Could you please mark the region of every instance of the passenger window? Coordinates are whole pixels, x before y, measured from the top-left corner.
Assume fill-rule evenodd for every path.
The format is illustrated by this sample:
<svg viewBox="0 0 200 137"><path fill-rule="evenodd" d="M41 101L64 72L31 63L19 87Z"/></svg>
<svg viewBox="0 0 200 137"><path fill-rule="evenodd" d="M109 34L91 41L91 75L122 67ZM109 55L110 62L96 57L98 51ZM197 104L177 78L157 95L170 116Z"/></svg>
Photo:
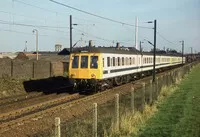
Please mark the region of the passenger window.
<svg viewBox="0 0 200 137"><path fill-rule="evenodd" d="M78 68L79 58L79 56L75 56L73 57L72 68Z"/></svg>
<svg viewBox="0 0 200 137"><path fill-rule="evenodd" d="M104 66L104 57L103 59L103 68Z"/></svg>
<svg viewBox="0 0 200 137"><path fill-rule="evenodd" d="M139 65L140 63L140 56L139 58Z"/></svg>
<svg viewBox="0 0 200 137"><path fill-rule="evenodd" d="M120 57L118 57L118 66L120 66Z"/></svg>
<svg viewBox="0 0 200 137"><path fill-rule="evenodd" d="M115 66L115 57L113 57L113 66Z"/></svg>
<svg viewBox="0 0 200 137"><path fill-rule="evenodd" d="M98 67L98 56L91 56L90 59L90 68L94 68L97 69Z"/></svg>
<svg viewBox="0 0 200 137"><path fill-rule="evenodd" d="M81 56L81 68L88 68L88 56Z"/></svg>
<svg viewBox="0 0 200 137"><path fill-rule="evenodd" d="M122 57L122 67L124 64L124 57Z"/></svg>
<svg viewBox="0 0 200 137"><path fill-rule="evenodd" d="M128 61L128 57L126 57L126 64L124 65L129 65Z"/></svg>
<svg viewBox="0 0 200 137"><path fill-rule="evenodd" d="M131 66L132 63L132 58L131 57L129 58L130 64Z"/></svg>
<svg viewBox="0 0 200 137"><path fill-rule="evenodd" d="M110 57L107 57L107 66L110 67Z"/></svg>

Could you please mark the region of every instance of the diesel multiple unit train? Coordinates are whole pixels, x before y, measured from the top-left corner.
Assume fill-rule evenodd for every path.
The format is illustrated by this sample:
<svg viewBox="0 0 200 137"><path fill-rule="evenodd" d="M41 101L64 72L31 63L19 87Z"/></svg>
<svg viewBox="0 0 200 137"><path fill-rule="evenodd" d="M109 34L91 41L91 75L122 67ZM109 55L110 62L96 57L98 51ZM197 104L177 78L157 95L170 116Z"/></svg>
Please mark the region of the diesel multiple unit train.
<svg viewBox="0 0 200 137"><path fill-rule="evenodd" d="M142 53L135 49L136 48L129 49L101 47L86 47L82 48L78 48L70 54L69 69L69 78L73 83L75 88L80 89L94 89L98 91L105 90L103 89L109 88L115 85L119 85L123 84L140 77L144 75L151 75L153 68L153 53L147 52L149 53ZM185 62L185 58L180 55L160 54L156 53L156 72L164 68L170 67L182 64L182 61Z"/></svg>

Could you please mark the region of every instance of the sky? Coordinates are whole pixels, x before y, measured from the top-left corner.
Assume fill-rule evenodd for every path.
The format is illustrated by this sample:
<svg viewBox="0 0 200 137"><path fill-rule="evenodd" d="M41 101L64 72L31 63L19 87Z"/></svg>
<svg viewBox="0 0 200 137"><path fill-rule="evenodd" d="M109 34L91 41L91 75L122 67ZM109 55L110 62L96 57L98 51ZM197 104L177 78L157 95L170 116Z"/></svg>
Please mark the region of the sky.
<svg viewBox="0 0 200 137"><path fill-rule="evenodd" d="M138 17L138 25L146 28L139 28L139 33L138 42L143 40L142 46L145 50L149 50L153 47L147 43L144 39L150 40L153 44L153 38L154 34L153 25L145 22L150 21L157 20L157 47L161 49L174 49L181 52L181 40L185 40L185 52L189 54L191 46L193 48L193 52L200 52L200 0L137 0L139 1L133 0L55 0L55 1L101 16L115 20L124 23L119 23L113 22L89 15L52 2L48 0L1 0L0 3L0 52L14 52L23 51L26 46L28 51L34 51L36 43L36 36L32 29L37 29L39 34L38 39L39 51L55 51L55 44L59 44L63 45L63 48L69 48L70 43L69 40L69 16L72 15L72 22L77 25L73 26L73 44L77 43L76 47L88 45L88 41L92 39L94 46L115 46L116 42L120 42L121 46L131 47L135 46L135 18Z"/></svg>

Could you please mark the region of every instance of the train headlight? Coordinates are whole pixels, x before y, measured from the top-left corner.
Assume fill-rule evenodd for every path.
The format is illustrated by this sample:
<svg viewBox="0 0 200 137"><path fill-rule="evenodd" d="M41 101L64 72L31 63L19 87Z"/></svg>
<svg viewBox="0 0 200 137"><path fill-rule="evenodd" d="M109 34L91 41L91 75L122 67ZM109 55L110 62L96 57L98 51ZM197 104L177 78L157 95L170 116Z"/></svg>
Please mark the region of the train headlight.
<svg viewBox="0 0 200 137"><path fill-rule="evenodd" d="M96 77L95 74L91 74L91 77L94 78Z"/></svg>
<svg viewBox="0 0 200 137"><path fill-rule="evenodd" d="M75 75L76 74L71 74L71 77L74 77Z"/></svg>

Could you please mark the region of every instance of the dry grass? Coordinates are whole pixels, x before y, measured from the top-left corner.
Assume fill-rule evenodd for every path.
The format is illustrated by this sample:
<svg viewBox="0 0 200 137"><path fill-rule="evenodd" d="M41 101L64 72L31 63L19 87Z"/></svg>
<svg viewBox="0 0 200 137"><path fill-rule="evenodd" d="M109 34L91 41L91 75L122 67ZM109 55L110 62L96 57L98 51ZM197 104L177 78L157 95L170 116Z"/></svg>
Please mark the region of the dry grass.
<svg viewBox="0 0 200 137"><path fill-rule="evenodd" d="M174 93L175 90L176 92L177 87L175 86L171 86L167 88L167 87L162 88L162 89L159 96L157 101L151 106L147 105L146 104L144 110L141 114L141 112L135 112L135 114L128 112L120 117L120 132L116 133L113 127L110 134L106 132L108 131L106 130L104 130L104 136L106 137L115 136L126 137L136 135L138 134L141 127L145 126L146 121L152 117L154 116L154 115L158 110L159 104L161 104L165 98ZM114 124L115 123L111 124L114 125Z"/></svg>

